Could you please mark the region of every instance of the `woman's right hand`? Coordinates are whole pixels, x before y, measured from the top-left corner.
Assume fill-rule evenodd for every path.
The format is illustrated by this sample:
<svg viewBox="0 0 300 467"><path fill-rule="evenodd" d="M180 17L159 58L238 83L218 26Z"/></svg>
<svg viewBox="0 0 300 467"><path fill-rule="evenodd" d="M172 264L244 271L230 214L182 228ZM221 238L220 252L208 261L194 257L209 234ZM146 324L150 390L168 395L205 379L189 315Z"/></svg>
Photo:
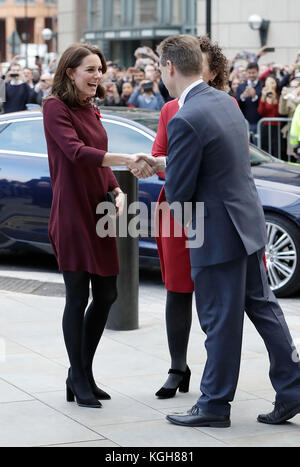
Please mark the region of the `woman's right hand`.
<svg viewBox="0 0 300 467"><path fill-rule="evenodd" d="M156 160L153 156L141 153L137 154L130 155L128 161L127 166L134 175L139 178L146 178L150 177L154 175L156 171L155 166L156 168Z"/></svg>

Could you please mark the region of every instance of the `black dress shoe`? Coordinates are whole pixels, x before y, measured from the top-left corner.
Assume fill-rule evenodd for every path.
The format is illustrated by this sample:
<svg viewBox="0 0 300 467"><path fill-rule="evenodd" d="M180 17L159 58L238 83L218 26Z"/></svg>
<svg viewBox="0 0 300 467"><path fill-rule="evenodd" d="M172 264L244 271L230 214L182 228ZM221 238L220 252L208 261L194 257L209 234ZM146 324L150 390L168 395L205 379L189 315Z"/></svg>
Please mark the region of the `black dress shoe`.
<svg viewBox="0 0 300 467"><path fill-rule="evenodd" d="M190 427L203 427L226 428L231 426L230 416L219 416L202 411L202 409L195 405L192 409L187 412L187 414L179 414L169 415L165 418L172 423L178 425Z"/></svg>
<svg viewBox="0 0 300 467"><path fill-rule="evenodd" d="M186 371L175 370L171 369L169 370L168 374L175 374L183 377L182 378L181 380L175 388L167 388L163 387L155 394L159 399L163 399L172 398L176 395L177 390L179 389L179 392L186 393L189 391L189 387L191 375L191 373L190 369L187 365Z"/></svg>
<svg viewBox="0 0 300 467"><path fill-rule="evenodd" d="M275 425L276 424L280 424L292 418L296 415L300 413L300 400L294 402L288 403L274 403L275 407L271 413L267 414L263 414L259 415L257 419L259 423L271 424Z"/></svg>

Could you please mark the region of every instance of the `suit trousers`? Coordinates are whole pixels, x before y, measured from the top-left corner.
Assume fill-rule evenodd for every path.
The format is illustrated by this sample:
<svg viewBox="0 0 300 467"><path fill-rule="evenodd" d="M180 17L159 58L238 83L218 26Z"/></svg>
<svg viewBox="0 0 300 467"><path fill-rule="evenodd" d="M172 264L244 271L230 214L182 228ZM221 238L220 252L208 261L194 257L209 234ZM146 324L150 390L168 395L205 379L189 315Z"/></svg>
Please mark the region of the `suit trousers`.
<svg viewBox="0 0 300 467"><path fill-rule="evenodd" d="M245 255L235 260L227 263L192 269L192 275L195 285L195 292L198 315L201 327L207 337L205 344L207 352L207 360L200 387L202 394L197 403L202 410L217 415L230 415L230 403L234 398L238 380L240 367L244 315L245 311L264 341L270 358L270 380L276 392L276 402L288 402L300 400L300 369L299 358L282 311L274 295L269 286L267 276L263 262L264 248L250 256Z"/></svg>

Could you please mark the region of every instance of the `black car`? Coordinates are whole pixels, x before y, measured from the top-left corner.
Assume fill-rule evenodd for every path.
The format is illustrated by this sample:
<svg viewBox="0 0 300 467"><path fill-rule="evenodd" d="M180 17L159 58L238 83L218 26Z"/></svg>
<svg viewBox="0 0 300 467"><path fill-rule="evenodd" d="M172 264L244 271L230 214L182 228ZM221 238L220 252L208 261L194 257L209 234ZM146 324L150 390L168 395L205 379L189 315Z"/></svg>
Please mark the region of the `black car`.
<svg viewBox="0 0 300 467"><path fill-rule="evenodd" d="M45 252L52 253L48 237L48 222L52 198L46 144L43 128L42 114L39 110L0 115L0 249L41 250ZM300 167L281 162L255 147L250 145L250 154L253 173L258 191L265 213L268 234L267 257L268 271L270 284L277 296L286 296L300 290ZM108 134L110 152L133 153L139 152L150 153L156 133L159 116L158 112L135 109L111 109L105 108L102 113L102 121ZM159 265L158 255L155 240L151 234L151 219L144 223L149 226L143 232L140 239L140 264ZM148 179L139 181L139 199L150 206L156 201L165 181L155 175Z"/></svg>

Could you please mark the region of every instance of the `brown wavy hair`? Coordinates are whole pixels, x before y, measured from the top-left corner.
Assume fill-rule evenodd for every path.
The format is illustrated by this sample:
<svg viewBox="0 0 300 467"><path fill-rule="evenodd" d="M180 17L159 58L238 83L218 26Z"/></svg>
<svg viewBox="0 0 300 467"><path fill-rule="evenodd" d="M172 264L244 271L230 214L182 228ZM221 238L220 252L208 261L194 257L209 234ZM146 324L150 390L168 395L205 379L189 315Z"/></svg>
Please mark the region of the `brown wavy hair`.
<svg viewBox="0 0 300 467"><path fill-rule="evenodd" d="M83 104L80 100L78 93L67 73L67 69L70 68L74 70L80 66L85 57L93 54L98 55L101 61L103 74L105 74L107 70L107 64L104 55L101 50L94 46L87 44L74 44L66 49L62 55L57 68L54 78L51 95L47 98L56 97L63 101L71 108L77 108L83 105ZM95 97L102 99L105 97L105 90L103 86L99 85L97 89Z"/></svg>
<svg viewBox="0 0 300 467"><path fill-rule="evenodd" d="M219 90L224 90L228 82L229 72L229 65L227 59L222 52L222 50L218 44L211 41L208 36L198 36L201 51L207 55L208 60L208 64L211 72L217 73L216 77L211 81L207 84Z"/></svg>

